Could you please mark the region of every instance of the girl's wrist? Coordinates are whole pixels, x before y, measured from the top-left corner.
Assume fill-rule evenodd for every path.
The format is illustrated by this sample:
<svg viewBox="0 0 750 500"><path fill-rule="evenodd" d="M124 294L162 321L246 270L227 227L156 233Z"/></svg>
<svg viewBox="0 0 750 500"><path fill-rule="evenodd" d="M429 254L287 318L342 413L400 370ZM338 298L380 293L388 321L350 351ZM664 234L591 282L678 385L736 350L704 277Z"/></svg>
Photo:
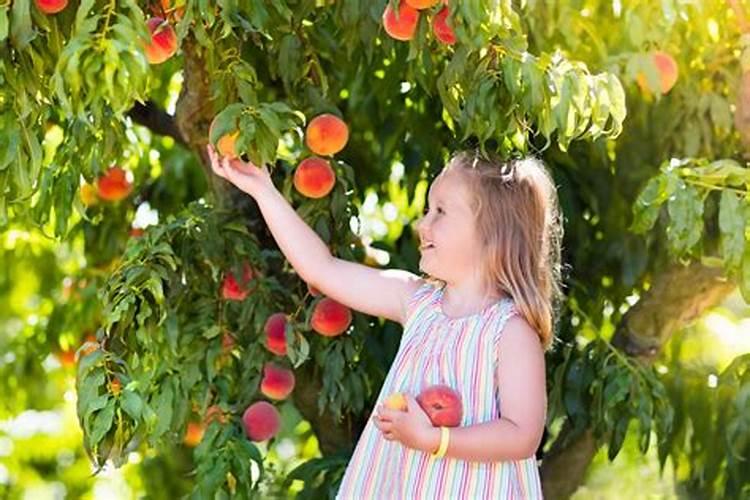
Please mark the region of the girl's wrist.
<svg viewBox="0 0 750 500"><path fill-rule="evenodd" d="M440 427L432 427L427 430L425 441L425 447L423 451L433 454L437 451L440 445L441 437L441 431Z"/></svg>

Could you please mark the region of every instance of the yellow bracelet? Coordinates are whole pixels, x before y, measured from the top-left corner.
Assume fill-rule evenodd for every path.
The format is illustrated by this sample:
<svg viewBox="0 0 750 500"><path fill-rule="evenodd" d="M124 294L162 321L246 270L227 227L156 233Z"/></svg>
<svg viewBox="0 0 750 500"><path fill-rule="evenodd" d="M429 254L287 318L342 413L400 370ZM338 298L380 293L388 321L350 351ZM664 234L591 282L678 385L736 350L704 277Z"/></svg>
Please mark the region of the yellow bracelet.
<svg viewBox="0 0 750 500"><path fill-rule="evenodd" d="M447 450L449 442L449 428L441 425L441 439L439 447L437 451L433 453L433 456L437 458L444 456Z"/></svg>

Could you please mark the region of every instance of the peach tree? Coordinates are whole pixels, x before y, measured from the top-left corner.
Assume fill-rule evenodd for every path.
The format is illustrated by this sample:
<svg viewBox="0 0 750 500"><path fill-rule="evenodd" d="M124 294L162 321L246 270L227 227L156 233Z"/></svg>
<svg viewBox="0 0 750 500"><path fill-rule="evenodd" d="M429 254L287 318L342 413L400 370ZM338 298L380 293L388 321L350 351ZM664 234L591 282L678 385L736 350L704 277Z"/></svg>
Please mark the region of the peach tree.
<svg viewBox="0 0 750 500"><path fill-rule="evenodd" d="M348 310L305 284L280 254L253 201L211 174L205 145L270 166L275 184L338 258L418 270L413 222L421 215L427 184L453 150L470 147L505 155L541 154L555 176L565 217L566 297L560 311L557 343L548 356L550 400L548 433L539 451L547 496L564 498L576 490L596 451L604 446L613 460L629 434L644 454L655 445L662 463L670 457L685 486L700 495L729 496L748 491L747 357L738 357L706 386L707 367L695 368L665 346L698 316L737 289L750 301L750 174L743 159L750 132L749 30L742 2L631 2L534 0L370 1L297 0L261 1L11 0L0 5L0 218L2 228L0 305L0 389L17 398L1 398L0 417L48 403L48 372L54 369L75 370L78 417L93 466L122 465L133 450L164 456L163 470L193 472L180 488L196 497L263 494L264 462L283 426L280 410L292 409L309 422L322 454L290 472L279 488L303 480L302 496L317 498L333 493L399 344L400 326ZM21 308L9 299L23 292L33 299Z"/></svg>

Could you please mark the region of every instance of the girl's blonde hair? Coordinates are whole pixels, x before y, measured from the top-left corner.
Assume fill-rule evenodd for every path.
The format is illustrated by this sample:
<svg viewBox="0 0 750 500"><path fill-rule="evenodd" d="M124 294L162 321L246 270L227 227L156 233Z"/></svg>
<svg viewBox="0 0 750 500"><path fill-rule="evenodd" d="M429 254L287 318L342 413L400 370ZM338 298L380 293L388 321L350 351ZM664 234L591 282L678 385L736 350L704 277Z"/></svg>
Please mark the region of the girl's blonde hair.
<svg viewBox="0 0 750 500"><path fill-rule="evenodd" d="M463 151L454 155L446 165L445 170L456 169L463 174L472 197L472 204L482 245L483 261L487 275L499 292L507 294L514 300L516 309L537 332L544 347L548 348L553 340L558 307L562 297L561 284L561 247L563 228L554 182L542 161L534 158L517 159L504 161L481 156L478 152Z"/></svg>

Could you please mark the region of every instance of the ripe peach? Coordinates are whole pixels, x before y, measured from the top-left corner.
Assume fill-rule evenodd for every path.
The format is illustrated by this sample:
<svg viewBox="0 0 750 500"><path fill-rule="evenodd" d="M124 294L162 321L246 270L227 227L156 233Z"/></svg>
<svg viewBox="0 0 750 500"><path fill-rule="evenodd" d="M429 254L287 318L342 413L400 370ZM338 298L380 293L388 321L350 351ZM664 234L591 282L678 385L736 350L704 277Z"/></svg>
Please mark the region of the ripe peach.
<svg viewBox="0 0 750 500"><path fill-rule="evenodd" d="M459 425L461 421L463 413L461 396L457 392L447 385L437 384L428 387L421 391L416 399L422 408L428 415L431 421L434 426L441 426L454 427Z"/></svg>
<svg viewBox="0 0 750 500"><path fill-rule="evenodd" d="M245 299L252 290L248 285L253 278L253 271L248 263L243 263L243 274L241 283L238 283L234 275L231 271L227 272L223 281L221 291L223 300L241 301Z"/></svg>
<svg viewBox="0 0 750 500"><path fill-rule="evenodd" d="M267 349L275 354L282 356L286 355L287 351L285 335L286 323L286 314L278 312L268 317L264 326L265 338L265 345Z"/></svg>
<svg viewBox="0 0 750 500"><path fill-rule="evenodd" d="M218 139L215 144L217 152L222 156L225 156L231 159L238 157L235 147L237 138L239 137L239 131L235 131L230 133L225 134ZM216 119L214 119L211 124L209 130L209 138L214 137L214 130L216 126Z"/></svg>
<svg viewBox="0 0 750 500"><path fill-rule="evenodd" d="M62 350L58 352L56 356L61 365L65 368L69 368L75 365L76 360L75 359L75 351L71 349Z"/></svg>
<svg viewBox="0 0 750 500"><path fill-rule="evenodd" d="M271 399L280 400L286 399L293 390L295 385L295 378L294 373L290 370L279 366L271 362L264 364L264 373L260 388L262 393Z"/></svg>
<svg viewBox="0 0 750 500"><path fill-rule="evenodd" d="M445 44L451 45L456 42L456 38L455 33L449 24L449 7L444 7L434 16L432 24L433 32L437 40Z"/></svg>
<svg viewBox="0 0 750 500"><path fill-rule="evenodd" d="M160 17L152 17L147 22L148 29L151 35L149 43L146 44L144 49L147 59L150 64L159 64L169 59L177 50L178 46L178 42L176 34L172 26Z"/></svg>
<svg viewBox="0 0 750 500"><path fill-rule="evenodd" d="M416 31L419 20L419 11L409 5L403 0L399 2L398 16L391 6L390 1L387 5L382 17L384 29L388 35L397 40L403 41L407 41L412 39Z"/></svg>
<svg viewBox="0 0 750 500"><path fill-rule="evenodd" d="M416 9L420 10L430 8L437 4L441 0L405 0L408 5Z"/></svg>
<svg viewBox="0 0 750 500"><path fill-rule="evenodd" d="M328 161L317 157L308 157L300 163L295 171L293 178L293 183L298 192L310 198L321 198L329 194L333 188L336 179L335 174Z"/></svg>
<svg viewBox="0 0 750 500"><path fill-rule="evenodd" d="M264 401L259 401L249 406L245 411L242 418L244 429L248 438L254 441L263 441L269 439L277 434L280 429L281 421L279 412L271 403Z"/></svg>
<svg viewBox="0 0 750 500"><path fill-rule="evenodd" d="M660 77L660 90L662 94L668 93L678 80L678 67L676 62L671 55L663 51L654 51L651 55L652 61ZM646 76L642 72L637 74L636 81L638 85L643 93L650 93L653 91L649 85Z"/></svg>
<svg viewBox="0 0 750 500"><path fill-rule="evenodd" d="M324 156L336 154L342 150L347 144L349 135L348 127L345 122L338 117L332 114L324 113L313 118L306 128L305 139L307 145L311 151L318 155Z"/></svg>
<svg viewBox="0 0 750 500"><path fill-rule="evenodd" d="M55 14L65 9L68 3L68 0L35 0L35 4L40 11L45 14Z"/></svg>
<svg viewBox="0 0 750 500"><path fill-rule="evenodd" d="M408 407L406 398L405 398L404 394L398 392L390 395L384 402L384 406L389 409L403 411L407 411Z"/></svg>
<svg viewBox="0 0 750 500"><path fill-rule="evenodd" d="M205 429L202 423L192 421L187 424L185 437L184 438L184 443L190 447L194 447L198 445L202 439Z"/></svg>
<svg viewBox="0 0 750 500"><path fill-rule="evenodd" d="M82 202L85 206L90 206L96 204L98 201L98 197L96 188L92 185L88 183L83 183L80 188L80 198Z"/></svg>
<svg viewBox="0 0 750 500"><path fill-rule="evenodd" d="M129 178L125 170L117 166L112 166L101 176L97 179L97 189L99 198L108 201L119 201L127 197L131 192L133 187L132 182Z"/></svg>
<svg viewBox="0 0 750 500"><path fill-rule="evenodd" d="M330 298L326 297L319 301L314 308L311 318L311 326L314 331L324 336L332 337L340 335L348 328L352 320L352 314L349 308Z"/></svg>

